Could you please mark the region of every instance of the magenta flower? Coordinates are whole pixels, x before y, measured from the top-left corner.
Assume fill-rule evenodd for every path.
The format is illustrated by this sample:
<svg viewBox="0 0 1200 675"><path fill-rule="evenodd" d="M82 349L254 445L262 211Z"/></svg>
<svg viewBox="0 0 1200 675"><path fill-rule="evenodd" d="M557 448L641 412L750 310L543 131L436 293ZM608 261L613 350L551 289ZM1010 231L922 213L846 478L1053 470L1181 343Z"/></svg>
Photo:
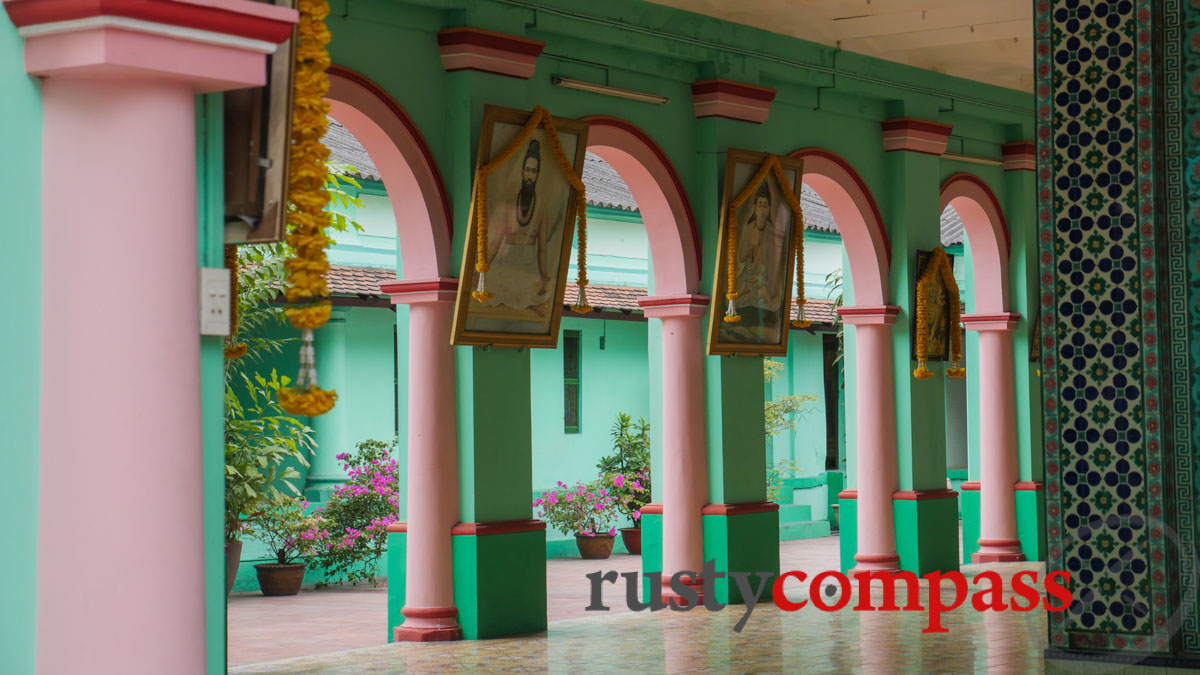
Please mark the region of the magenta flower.
<svg viewBox="0 0 1200 675"><path fill-rule="evenodd" d="M640 520L641 514L640 510L635 510L631 514L634 521Z"/></svg>
<svg viewBox="0 0 1200 675"><path fill-rule="evenodd" d="M632 480L630 483L631 487L635 490L642 490L642 486L640 481L636 480Z"/></svg>
<svg viewBox="0 0 1200 675"><path fill-rule="evenodd" d="M609 532L609 536L615 536L616 532L617 531L615 527L612 527Z"/></svg>
<svg viewBox="0 0 1200 675"><path fill-rule="evenodd" d="M624 480L624 476L621 474L615 474L613 481L614 485L619 488L623 486Z"/></svg>

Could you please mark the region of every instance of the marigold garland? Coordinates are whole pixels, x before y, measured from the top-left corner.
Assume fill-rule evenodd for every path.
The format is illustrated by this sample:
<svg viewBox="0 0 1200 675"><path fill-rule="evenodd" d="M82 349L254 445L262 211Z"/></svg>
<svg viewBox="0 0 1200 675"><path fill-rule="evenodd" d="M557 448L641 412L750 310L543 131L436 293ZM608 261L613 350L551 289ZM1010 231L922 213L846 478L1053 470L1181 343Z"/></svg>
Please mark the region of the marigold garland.
<svg viewBox="0 0 1200 675"><path fill-rule="evenodd" d="M950 365L945 371L948 378L959 379L965 377L965 368L959 366L959 362L962 358L962 349L960 327L960 317L959 290L946 254L943 248L937 247L932 253L926 267L917 282L915 343L918 366L913 372L914 378L920 380L932 378L935 374L927 367L929 330L928 325L928 290L936 275L940 277L946 288L949 302L949 335Z"/></svg>
<svg viewBox="0 0 1200 675"><path fill-rule="evenodd" d="M804 215L798 200L789 184L778 157L770 154L766 160L751 179L729 204L727 219L728 234L726 311L723 322L734 323L741 320L734 302L739 296L737 289L737 243L738 227L736 211L747 201L765 179L768 173L773 173L794 216L792 244L796 262L795 277L797 287L795 303L799 308L798 318L790 323L797 328L808 328L812 323L805 318L806 301L803 283L803 259Z"/></svg>
<svg viewBox="0 0 1200 675"><path fill-rule="evenodd" d="M248 347L245 343L239 343L237 340L239 323L238 304L239 287L237 257L237 245L225 245L224 250L224 268L230 270L231 278L229 334L226 338L223 350L224 358L231 360L240 358L247 353Z"/></svg>
<svg viewBox="0 0 1200 675"><path fill-rule="evenodd" d="M279 401L284 410L294 415L317 416L331 410L337 398L336 392L323 390L317 386L313 330L325 325L330 315L329 292L325 276L330 268L325 250L330 241L324 232L331 222L326 210L330 194L324 189L329 151L320 141L326 130L329 104L323 99L330 86L325 72L331 62L326 46L331 38L324 22L329 10L326 0L299 0L297 33L292 138L289 171L289 233L286 240L293 253L284 263L288 274L285 298L293 305L284 311L292 325L302 332L299 373L294 386L279 389Z"/></svg>
<svg viewBox="0 0 1200 675"><path fill-rule="evenodd" d="M561 171L577 194L576 211L578 240L577 263L578 300L571 308L578 313L589 313L593 308L588 304L585 290L588 283L586 268L586 187L575 171L561 144L550 113L542 106L534 106L532 114L518 133L495 157L477 168L475 181L476 245L476 256L475 269L480 276L472 297L483 303L493 296L486 289L485 275L490 268L487 258L488 248L488 215L487 204L488 194L487 177L510 160L539 126L544 127L553 153Z"/></svg>

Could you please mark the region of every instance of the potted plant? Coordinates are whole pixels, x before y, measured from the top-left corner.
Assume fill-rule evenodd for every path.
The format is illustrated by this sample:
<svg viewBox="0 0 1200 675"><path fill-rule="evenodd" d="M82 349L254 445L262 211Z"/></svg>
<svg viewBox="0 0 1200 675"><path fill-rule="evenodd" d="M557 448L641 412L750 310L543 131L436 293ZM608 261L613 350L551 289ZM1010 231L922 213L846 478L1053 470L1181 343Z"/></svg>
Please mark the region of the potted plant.
<svg viewBox="0 0 1200 675"><path fill-rule="evenodd" d="M619 412L610 432L613 439L613 453L602 458L597 466L601 471L600 480L615 500L617 510L630 519L631 526L620 530L626 550L633 555L641 555L641 508L651 500L649 423L640 418L635 424L629 415Z"/></svg>
<svg viewBox="0 0 1200 675"><path fill-rule="evenodd" d="M546 492L534 500L533 505L541 509L539 515L551 526L564 532L574 533L581 557L585 559L607 559L611 554L617 529L611 526L616 514L615 499L598 481L590 484L578 483L570 488L559 480L558 489Z"/></svg>
<svg viewBox="0 0 1200 675"><path fill-rule="evenodd" d="M250 530L253 535L265 544L275 562L255 565L261 592L267 596L290 596L298 593L302 584L306 565L301 559L310 551L304 534L311 531L313 521L303 513L308 504L295 498L277 494L264 503L251 522Z"/></svg>

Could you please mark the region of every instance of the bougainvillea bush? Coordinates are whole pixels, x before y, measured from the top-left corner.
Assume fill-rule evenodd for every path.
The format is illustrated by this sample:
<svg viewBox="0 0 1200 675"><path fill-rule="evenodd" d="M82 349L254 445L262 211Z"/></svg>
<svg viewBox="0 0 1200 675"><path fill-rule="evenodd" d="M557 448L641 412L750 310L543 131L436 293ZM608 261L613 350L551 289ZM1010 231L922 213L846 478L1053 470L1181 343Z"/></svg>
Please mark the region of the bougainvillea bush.
<svg viewBox="0 0 1200 675"><path fill-rule="evenodd" d="M579 482L571 488L559 480L558 489L545 492L533 501L533 506L540 508L538 515L552 527L564 532L587 536L607 535L612 536L616 534L616 529L612 525L618 513L616 498L599 482L588 484Z"/></svg>
<svg viewBox="0 0 1200 675"><path fill-rule="evenodd" d="M356 584L361 581L375 585L378 562L386 551L387 526L399 520L398 463L394 456L396 441L367 440L358 444L354 452L336 455L349 477L346 483L335 487L329 500L313 512L317 519L313 527L301 534L301 538L311 548L314 557L311 565L325 573L327 579L332 581L343 580Z"/></svg>

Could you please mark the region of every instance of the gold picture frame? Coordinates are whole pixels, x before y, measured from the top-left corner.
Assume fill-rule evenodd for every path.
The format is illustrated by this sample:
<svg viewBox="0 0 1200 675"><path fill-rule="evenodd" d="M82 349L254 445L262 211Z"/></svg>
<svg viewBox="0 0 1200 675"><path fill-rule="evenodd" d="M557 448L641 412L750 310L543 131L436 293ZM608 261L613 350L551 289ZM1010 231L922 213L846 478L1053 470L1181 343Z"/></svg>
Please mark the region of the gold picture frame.
<svg viewBox="0 0 1200 675"><path fill-rule="evenodd" d="M729 234L729 208L737 194L742 191L771 157L769 153L728 149L721 205L721 214L707 348L708 355L737 355L782 356L787 354L791 319L795 249L795 215L774 171L769 171L751 197L737 208L738 226L738 298L733 301L740 320L732 323L724 321L727 305ZM776 157L794 200L800 194L803 175L803 160ZM761 202L765 192L767 217L759 219ZM755 279L770 283L755 284ZM763 220L766 224L755 228Z"/></svg>
<svg viewBox="0 0 1200 675"><path fill-rule="evenodd" d="M481 302L472 295L478 286L479 274L476 270L479 216L477 212L478 174L472 190L471 208L462 261L451 344L460 345L544 348L557 348L574 232L578 195L562 171L545 126L540 124L514 154L486 178L488 202L488 251L490 268L486 273L487 301ZM491 161L518 135L534 113L488 105L483 112L476 169ZM575 175L582 176L587 140L588 125L585 121L553 117L552 122L565 155L572 160ZM529 162L536 157L536 172Z"/></svg>
<svg viewBox="0 0 1200 675"><path fill-rule="evenodd" d="M951 311L948 304L951 300L949 290L939 277L934 276L929 292L927 329L929 333L927 362L950 362L950 326ZM933 254L931 251L919 250L916 253L916 279L921 279ZM919 359L916 350L917 320L915 310L911 318L912 341L911 358L915 361ZM913 307L916 307L917 283L913 282ZM954 255L945 253L948 263L953 268Z"/></svg>

